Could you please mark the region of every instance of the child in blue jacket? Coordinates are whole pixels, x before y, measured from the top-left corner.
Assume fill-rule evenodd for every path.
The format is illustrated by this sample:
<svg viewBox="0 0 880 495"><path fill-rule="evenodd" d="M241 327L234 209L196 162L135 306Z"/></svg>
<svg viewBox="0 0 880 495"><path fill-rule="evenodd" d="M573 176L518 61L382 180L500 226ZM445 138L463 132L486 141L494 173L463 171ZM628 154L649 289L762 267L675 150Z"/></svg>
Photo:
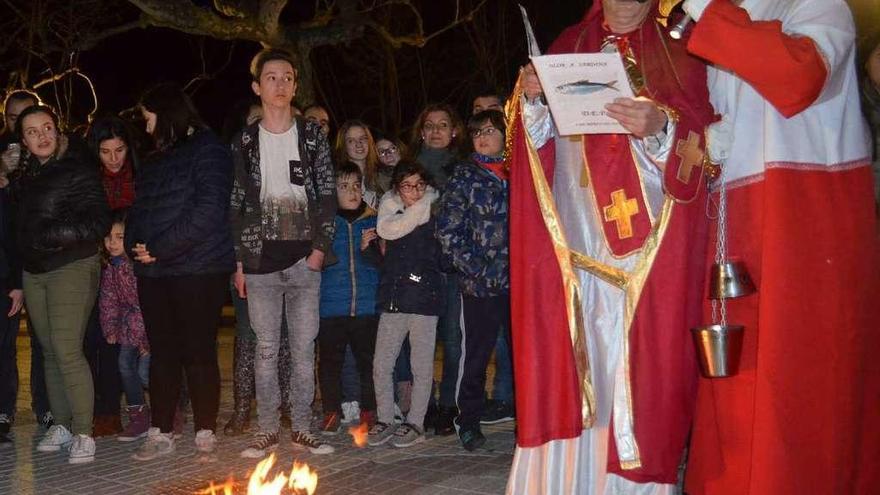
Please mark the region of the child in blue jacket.
<svg viewBox="0 0 880 495"><path fill-rule="evenodd" d="M378 256L364 256L367 251L378 250L377 221L376 212L363 201L362 184L363 174L356 164L346 162L337 167L336 176L338 207L335 219L336 232L332 247L339 261L323 269L321 284L319 343L319 379L324 415L321 429L322 433L331 435L339 432L341 425L341 374L347 344L351 346L360 378L361 398L360 421L371 426L375 421L376 404L373 381L373 361L378 323L376 308L376 295L380 274L374 263Z"/></svg>

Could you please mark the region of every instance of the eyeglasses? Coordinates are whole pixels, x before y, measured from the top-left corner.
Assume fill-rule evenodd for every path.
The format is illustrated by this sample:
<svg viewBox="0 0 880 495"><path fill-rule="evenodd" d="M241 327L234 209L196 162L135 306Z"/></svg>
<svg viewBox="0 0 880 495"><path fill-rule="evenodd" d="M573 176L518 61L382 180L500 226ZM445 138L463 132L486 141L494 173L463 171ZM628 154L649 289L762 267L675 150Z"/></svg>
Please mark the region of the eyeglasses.
<svg viewBox="0 0 880 495"><path fill-rule="evenodd" d="M336 186L338 191L343 192L358 192L362 190L361 184L358 182L352 183L338 182Z"/></svg>
<svg viewBox="0 0 880 495"><path fill-rule="evenodd" d="M382 149L378 149L377 151L379 156L383 157L395 154L399 151L397 147L395 146L390 146L390 147Z"/></svg>
<svg viewBox="0 0 880 495"><path fill-rule="evenodd" d="M421 181L415 184L406 183L402 183L398 185L399 190L403 192L408 193L415 191L421 192L425 191L427 187L427 182Z"/></svg>
<svg viewBox="0 0 880 495"><path fill-rule="evenodd" d="M490 126L491 127L487 127L480 129L471 129L470 132L472 139L476 139L481 136L485 136L489 137L500 131L498 129Z"/></svg>
<svg viewBox="0 0 880 495"><path fill-rule="evenodd" d="M428 132L431 132L435 130L440 131L444 131L450 129L450 124L447 122L431 123L433 122L427 122L423 125L423 129Z"/></svg>

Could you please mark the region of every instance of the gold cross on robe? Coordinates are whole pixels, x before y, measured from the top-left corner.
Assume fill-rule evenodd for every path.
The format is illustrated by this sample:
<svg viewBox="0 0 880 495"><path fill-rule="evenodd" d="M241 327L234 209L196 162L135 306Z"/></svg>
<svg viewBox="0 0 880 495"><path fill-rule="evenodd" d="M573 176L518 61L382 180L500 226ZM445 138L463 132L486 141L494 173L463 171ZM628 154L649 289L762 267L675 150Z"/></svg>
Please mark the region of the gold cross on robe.
<svg viewBox="0 0 880 495"><path fill-rule="evenodd" d="M612 191L611 196L612 203L603 208L605 222L615 221L618 235L619 239L627 239L633 237L633 227L631 217L639 213L639 207L637 199L627 198L624 189Z"/></svg>
<svg viewBox="0 0 880 495"><path fill-rule="evenodd" d="M686 184L690 182L692 170L703 162L704 154L700 147L700 135L693 131L689 131L687 140L681 139L677 142L675 154L682 159L681 160L676 178L681 182Z"/></svg>

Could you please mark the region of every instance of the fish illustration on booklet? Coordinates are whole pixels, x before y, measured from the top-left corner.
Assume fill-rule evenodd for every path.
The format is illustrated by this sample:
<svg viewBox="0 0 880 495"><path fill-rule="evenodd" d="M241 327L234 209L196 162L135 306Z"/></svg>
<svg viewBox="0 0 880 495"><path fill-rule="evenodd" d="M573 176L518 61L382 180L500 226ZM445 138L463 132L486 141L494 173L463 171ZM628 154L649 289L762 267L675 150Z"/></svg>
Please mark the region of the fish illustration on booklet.
<svg viewBox="0 0 880 495"><path fill-rule="evenodd" d="M616 80L606 83L593 82L589 80L585 79L565 84L559 85L555 88L557 93L568 95L586 95L605 90L611 90L619 92L618 88L616 86L617 82Z"/></svg>

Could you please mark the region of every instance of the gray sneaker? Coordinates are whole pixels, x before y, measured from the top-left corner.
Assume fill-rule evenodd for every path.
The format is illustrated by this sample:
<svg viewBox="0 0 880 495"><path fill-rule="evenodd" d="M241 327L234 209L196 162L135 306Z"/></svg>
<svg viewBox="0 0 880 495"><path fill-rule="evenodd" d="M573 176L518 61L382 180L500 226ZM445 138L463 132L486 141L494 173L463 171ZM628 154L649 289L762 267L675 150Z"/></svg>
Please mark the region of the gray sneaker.
<svg viewBox="0 0 880 495"><path fill-rule="evenodd" d="M146 439L144 443L132 457L134 460L145 461L169 454L175 450L173 433L162 433L158 427L152 427L148 430Z"/></svg>
<svg viewBox="0 0 880 495"><path fill-rule="evenodd" d="M278 447L278 433L258 432L247 448L240 453L240 456L244 458L257 459L261 459L268 453L275 450Z"/></svg>
<svg viewBox="0 0 880 495"><path fill-rule="evenodd" d="M96 448L94 439L88 435L78 434L73 437L71 444L70 442L69 464L76 464L89 463L94 461Z"/></svg>
<svg viewBox="0 0 880 495"><path fill-rule="evenodd" d="M61 450L61 448L66 447L69 445L73 438L72 433L63 426L55 424L50 427L37 445L36 450L40 452L53 452Z"/></svg>
<svg viewBox="0 0 880 495"><path fill-rule="evenodd" d="M394 432L394 436L391 442L392 446L400 448L409 447L425 441L425 436L423 431L416 426L410 423L404 423Z"/></svg>
<svg viewBox="0 0 880 495"><path fill-rule="evenodd" d="M389 441L394 434L397 428L397 424L390 424L378 422L371 427L368 433L368 445L373 446L379 446Z"/></svg>

